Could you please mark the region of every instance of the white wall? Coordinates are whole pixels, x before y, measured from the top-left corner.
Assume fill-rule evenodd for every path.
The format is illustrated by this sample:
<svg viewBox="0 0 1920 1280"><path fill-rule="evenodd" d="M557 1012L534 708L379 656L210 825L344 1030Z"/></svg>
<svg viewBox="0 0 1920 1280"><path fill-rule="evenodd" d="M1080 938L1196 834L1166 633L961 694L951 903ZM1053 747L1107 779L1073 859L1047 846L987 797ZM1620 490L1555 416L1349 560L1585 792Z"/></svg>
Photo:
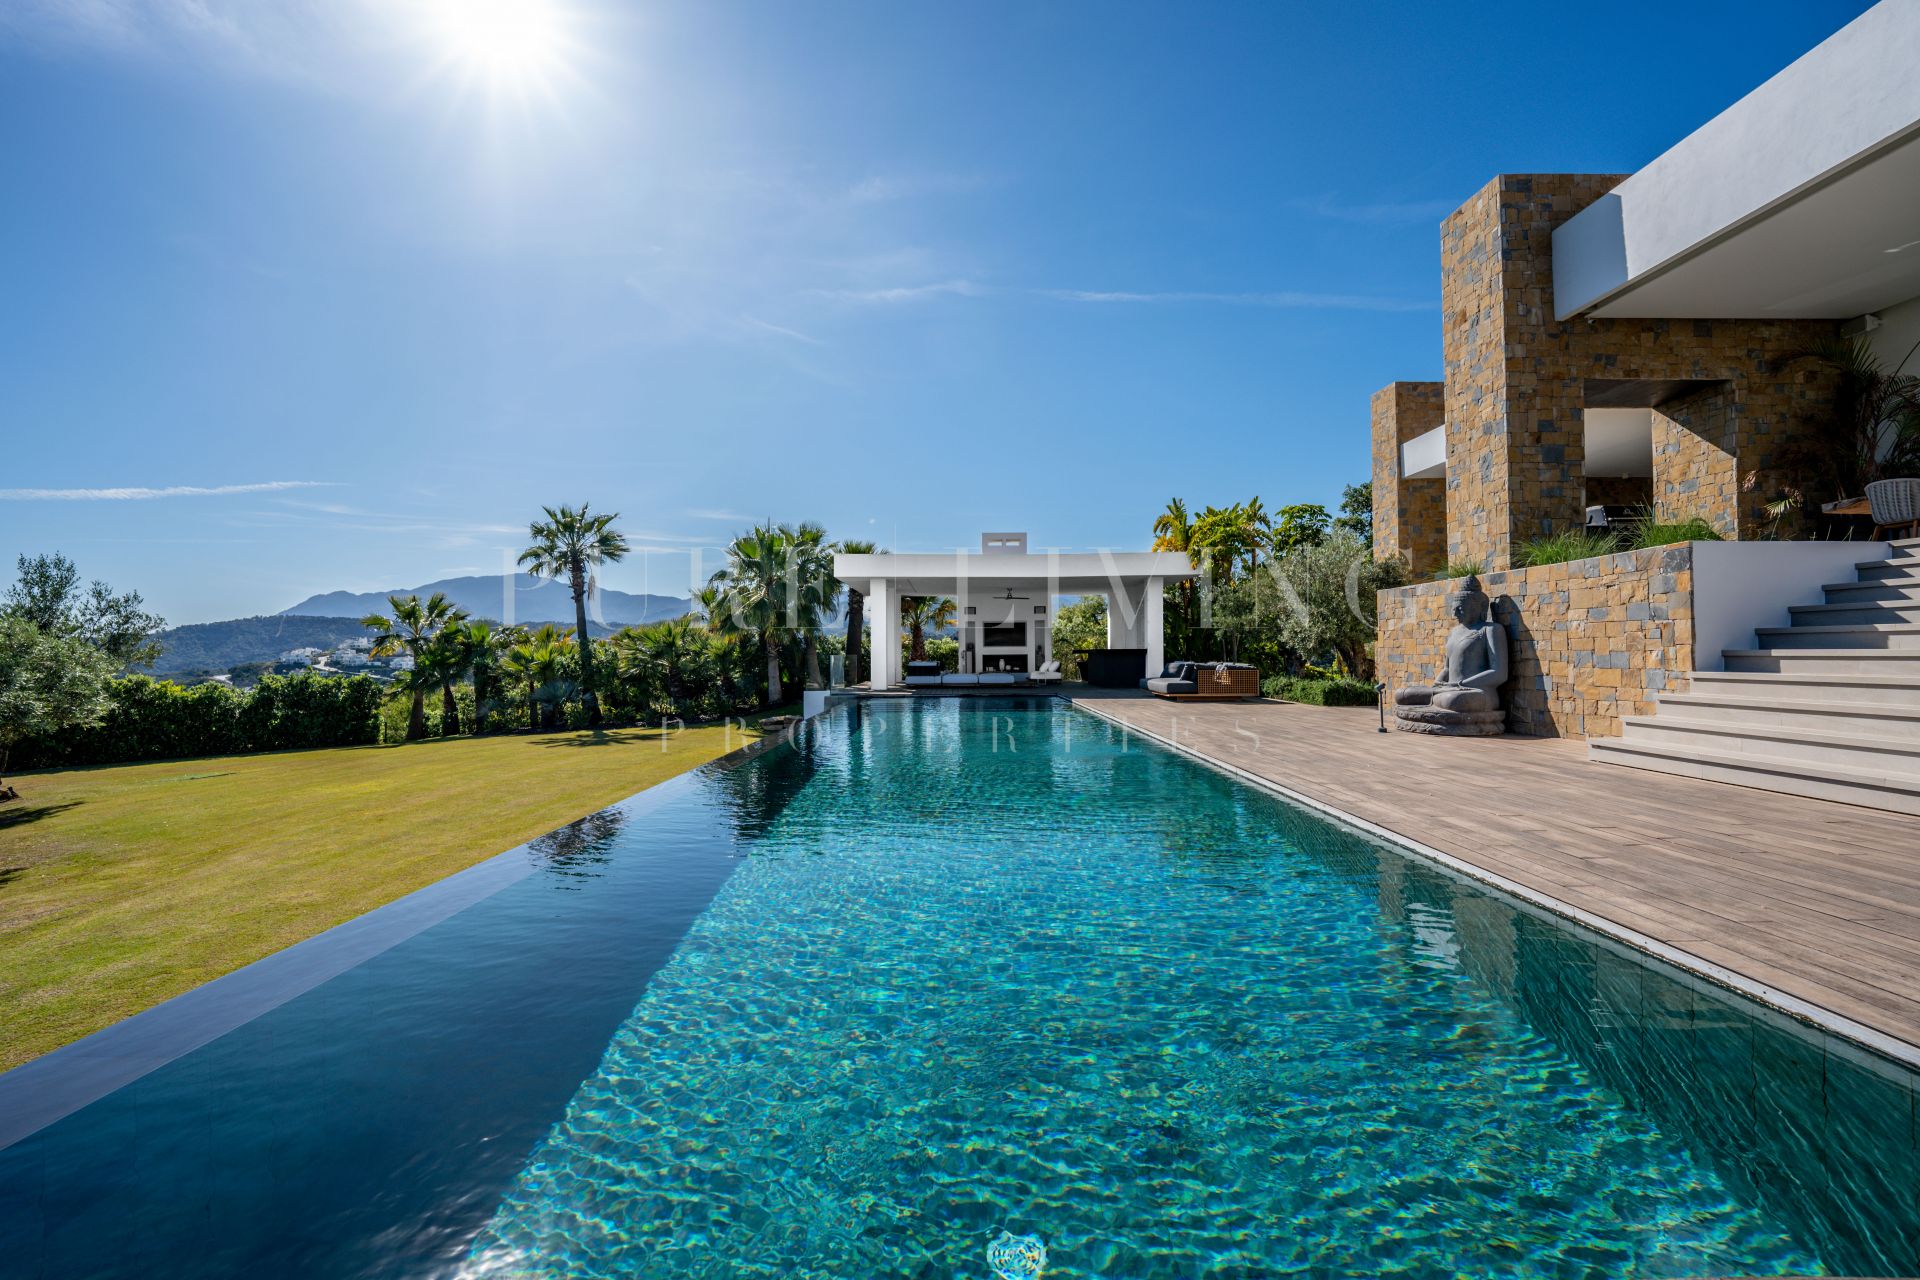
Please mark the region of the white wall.
<svg viewBox="0 0 1920 1280"><path fill-rule="evenodd" d="M1878 311L1883 326L1867 337L1869 344L1888 371L1897 371L1902 361L1906 361L1904 372L1920 376L1920 354L1915 350L1920 344L1920 297ZM1920 245L1904 252L1920 253Z"/></svg>
<svg viewBox="0 0 1920 1280"><path fill-rule="evenodd" d="M1757 628L1790 626L1792 605L1824 603L1823 586L1830 583L1849 583L1857 580L1856 563L1887 557L1891 550L1885 542L1738 542L1693 542L1694 670L1724 671L1723 650L1754 648Z"/></svg>

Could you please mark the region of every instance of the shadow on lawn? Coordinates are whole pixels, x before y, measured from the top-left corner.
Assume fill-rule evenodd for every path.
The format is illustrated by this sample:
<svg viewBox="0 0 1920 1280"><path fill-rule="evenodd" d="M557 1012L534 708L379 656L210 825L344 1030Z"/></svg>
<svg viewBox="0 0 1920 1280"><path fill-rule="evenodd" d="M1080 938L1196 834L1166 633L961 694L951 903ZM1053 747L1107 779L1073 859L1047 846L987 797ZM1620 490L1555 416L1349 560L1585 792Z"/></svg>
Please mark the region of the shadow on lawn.
<svg viewBox="0 0 1920 1280"><path fill-rule="evenodd" d="M33 805L22 802L0 807L0 832L29 824L79 806L83 801L72 801L55 804ZM0 877L7 875L6 869L0 869Z"/></svg>

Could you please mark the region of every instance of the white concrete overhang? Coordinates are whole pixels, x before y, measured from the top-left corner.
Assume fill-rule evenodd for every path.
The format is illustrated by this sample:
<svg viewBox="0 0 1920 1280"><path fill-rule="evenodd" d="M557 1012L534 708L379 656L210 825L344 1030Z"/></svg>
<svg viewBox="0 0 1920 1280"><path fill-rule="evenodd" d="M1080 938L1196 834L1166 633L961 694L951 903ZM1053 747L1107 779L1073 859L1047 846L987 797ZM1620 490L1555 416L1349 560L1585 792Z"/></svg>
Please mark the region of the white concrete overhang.
<svg viewBox="0 0 1920 1280"><path fill-rule="evenodd" d="M844 584L870 595L870 584L884 579L894 596L984 596L1025 590L1036 596L1106 594L1118 587L1137 593L1139 585L1154 577L1169 581L1191 579L1196 573L1185 554L1162 552L1095 552L1000 554L951 553L841 554L834 556L834 576Z"/></svg>
<svg viewBox="0 0 1920 1280"><path fill-rule="evenodd" d="M1446 471L1446 430L1444 424L1406 441L1400 447L1401 478L1405 480L1435 478L1444 478Z"/></svg>
<svg viewBox="0 0 1920 1280"><path fill-rule="evenodd" d="M1920 5L1911 0L1884 0L1556 229L1553 240L1556 315L1659 318L1851 318L1920 296L1920 74Z"/></svg>

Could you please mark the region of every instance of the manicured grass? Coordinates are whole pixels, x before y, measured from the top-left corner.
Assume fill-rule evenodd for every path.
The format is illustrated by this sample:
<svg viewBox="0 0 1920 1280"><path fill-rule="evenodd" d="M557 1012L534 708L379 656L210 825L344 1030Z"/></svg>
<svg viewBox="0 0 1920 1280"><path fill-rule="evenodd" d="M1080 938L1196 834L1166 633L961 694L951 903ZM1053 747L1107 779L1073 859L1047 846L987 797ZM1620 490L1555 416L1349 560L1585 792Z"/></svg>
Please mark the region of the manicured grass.
<svg viewBox="0 0 1920 1280"><path fill-rule="evenodd" d="M435 740L401 746L318 750L49 772L16 777L22 800L0 807L0 1069L11 1067L705 762L744 742L739 728L688 727L664 739L655 729Z"/></svg>

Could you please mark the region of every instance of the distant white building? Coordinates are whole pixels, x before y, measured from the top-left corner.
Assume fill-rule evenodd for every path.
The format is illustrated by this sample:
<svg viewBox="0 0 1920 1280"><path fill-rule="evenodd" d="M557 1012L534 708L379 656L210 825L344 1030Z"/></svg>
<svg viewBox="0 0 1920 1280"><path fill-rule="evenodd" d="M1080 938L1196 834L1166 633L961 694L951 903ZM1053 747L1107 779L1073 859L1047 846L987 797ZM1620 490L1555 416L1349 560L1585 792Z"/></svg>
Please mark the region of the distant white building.
<svg viewBox="0 0 1920 1280"><path fill-rule="evenodd" d="M362 668L373 665L373 660L364 652L343 644L331 654L331 665L343 668Z"/></svg>
<svg viewBox="0 0 1920 1280"><path fill-rule="evenodd" d="M306 665L317 665L324 655L324 651L316 647L298 647L282 653L279 658L280 663L296 663Z"/></svg>
<svg viewBox="0 0 1920 1280"><path fill-rule="evenodd" d="M412 656L403 654L393 657L388 664L390 669L397 672L412 671L416 665Z"/></svg>

